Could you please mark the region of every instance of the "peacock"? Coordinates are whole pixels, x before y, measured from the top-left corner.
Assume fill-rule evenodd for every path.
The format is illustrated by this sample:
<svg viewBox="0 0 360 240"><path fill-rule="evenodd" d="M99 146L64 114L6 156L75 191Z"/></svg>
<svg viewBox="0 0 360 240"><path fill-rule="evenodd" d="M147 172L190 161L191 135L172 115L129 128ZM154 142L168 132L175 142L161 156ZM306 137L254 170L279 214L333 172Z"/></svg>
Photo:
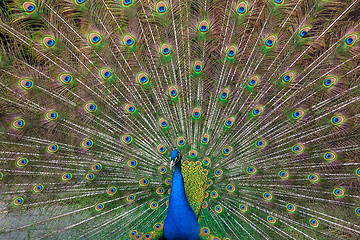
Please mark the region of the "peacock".
<svg viewBox="0 0 360 240"><path fill-rule="evenodd" d="M166 240L303 239L360 239L360 0L0 0L0 239L106 239L139 240L162 239Z"/></svg>

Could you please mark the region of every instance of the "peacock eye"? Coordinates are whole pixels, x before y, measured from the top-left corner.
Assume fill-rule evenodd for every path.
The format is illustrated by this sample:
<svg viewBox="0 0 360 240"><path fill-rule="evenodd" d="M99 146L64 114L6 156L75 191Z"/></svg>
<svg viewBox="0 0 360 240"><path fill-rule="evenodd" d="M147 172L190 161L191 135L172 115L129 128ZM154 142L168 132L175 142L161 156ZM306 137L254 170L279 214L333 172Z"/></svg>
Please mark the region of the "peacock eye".
<svg viewBox="0 0 360 240"><path fill-rule="evenodd" d="M111 70L107 68L102 68L100 71L100 77L105 80L110 78L113 74Z"/></svg>
<svg viewBox="0 0 360 240"><path fill-rule="evenodd" d="M30 2L24 2L23 4L23 8L25 11L25 12L29 14L34 12L36 9L36 5L34 3Z"/></svg>
<svg viewBox="0 0 360 240"><path fill-rule="evenodd" d="M123 0L122 2L124 6L128 7L128 6L132 5L133 1L131 0Z"/></svg>
<svg viewBox="0 0 360 240"><path fill-rule="evenodd" d="M268 48L272 48L274 46L276 39L277 38L273 35L268 36L265 40L265 46Z"/></svg>
<svg viewBox="0 0 360 240"><path fill-rule="evenodd" d="M201 116L201 112L200 108L194 108L192 114L193 119L199 119Z"/></svg>
<svg viewBox="0 0 360 240"><path fill-rule="evenodd" d="M159 14L160 13L164 13L166 9L164 6L160 6L158 9Z"/></svg>
<svg viewBox="0 0 360 240"><path fill-rule="evenodd" d="M199 23L199 30L201 33L205 33L208 32L209 28L209 23L205 20L203 20L203 21Z"/></svg>
<svg viewBox="0 0 360 240"><path fill-rule="evenodd" d="M236 9L237 13L241 15L243 15L247 13L248 9L248 4L245 2L241 2L237 5Z"/></svg>
<svg viewBox="0 0 360 240"><path fill-rule="evenodd" d="M75 0L75 3L79 5L80 5L86 2L86 0Z"/></svg>
<svg viewBox="0 0 360 240"><path fill-rule="evenodd" d="M55 46L55 39L52 37L44 37L42 41L45 47L47 48L51 48Z"/></svg>
<svg viewBox="0 0 360 240"><path fill-rule="evenodd" d="M273 1L277 4L282 4L284 0L275 0Z"/></svg>
<svg viewBox="0 0 360 240"><path fill-rule="evenodd" d="M91 43L94 45L98 44L101 40L101 38L99 34L97 33L90 33L88 37Z"/></svg>
<svg viewBox="0 0 360 240"><path fill-rule="evenodd" d="M147 84L149 80L147 74L141 72L137 74L136 78L137 82L144 86L145 85Z"/></svg>
<svg viewBox="0 0 360 240"><path fill-rule="evenodd" d="M345 37L345 44L350 47L351 46L355 45L354 44L358 39L358 34L354 33L352 34L351 34Z"/></svg>
<svg viewBox="0 0 360 240"><path fill-rule="evenodd" d="M170 54L170 46L167 44L162 44L161 47L161 51L162 55L166 56Z"/></svg>
<svg viewBox="0 0 360 240"><path fill-rule="evenodd" d="M233 58L236 54L237 49L235 45L232 45L228 47L227 51L227 55L229 58Z"/></svg>
<svg viewBox="0 0 360 240"><path fill-rule="evenodd" d="M200 73L202 69L202 67L203 65L201 61L197 60L198 61L195 61L193 65L193 69L196 73Z"/></svg>

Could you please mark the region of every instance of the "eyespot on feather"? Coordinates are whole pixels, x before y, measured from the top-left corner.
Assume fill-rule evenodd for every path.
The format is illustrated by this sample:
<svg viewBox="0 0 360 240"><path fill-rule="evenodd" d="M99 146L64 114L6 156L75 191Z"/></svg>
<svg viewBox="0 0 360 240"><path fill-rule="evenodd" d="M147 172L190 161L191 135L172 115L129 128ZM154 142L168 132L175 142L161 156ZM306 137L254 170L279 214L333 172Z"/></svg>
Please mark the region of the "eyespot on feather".
<svg viewBox="0 0 360 240"><path fill-rule="evenodd" d="M276 218L273 216L269 215L267 218L267 221L272 224L275 224L276 222Z"/></svg>
<svg viewBox="0 0 360 240"><path fill-rule="evenodd" d="M107 190L107 194L109 195L113 195L117 192L117 188L113 186L111 187Z"/></svg>
<svg viewBox="0 0 360 240"><path fill-rule="evenodd" d="M292 213L296 211L296 206L294 204L290 203L289 202L286 206L287 211Z"/></svg>
<svg viewBox="0 0 360 240"><path fill-rule="evenodd" d="M235 186L233 184L229 184L226 186L226 190L230 193L234 192L235 190Z"/></svg>
<svg viewBox="0 0 360 240"><path fill-rule="evenodd" d="M268 36L266 39L265 37L264 43L267 48L272 48L275 44L276 43L276 39L275 35L272 35Z"/></svg>
<svg viewBox="0 0 360 240"><path fill-rule="evenodd" d="M358 34L354 33L350 34L345 37L345 43L348 47L353 46L358 39Z"/></svg>
<svg viewBox="0 0 360 240"><path fill-rule="evenodd" d="M204 134L202 137L201 142L204 146L205 145L209 143L210 137L208 134Z"/></svg>
<svg viewBox="0 0 360 240"><path fill-rule="evenodd" d="M165 43L161 45L160 50L161 54L165 56L166 56L170 55L171 51L171 49L169 45Z"/></svg>
<svg viewBox="0 0 360 240"><path fill-rule="evenodd" d="M33 13L36 9L36 5L32 2L24 2L22 6L23 6L23 8L27 14L29 14Z"/></svg>
<svg viewBox="0 0 360 240"><path fill-rule="evenodd" d="M215 177L221 177L223 173L224 172L220 169L216 169L214 172Z"/></svg>
<svg viewBox="0 0 360 240"><path fill-rule="evenodd" d="M72 176L72 174L70 173L65 173L61 176L61 180L63 181L67 181L71 180Z"/></svg>
<svg viewBox="0 0 360 240"><path fill-rule="evenodd" d="M263 106L256 106L252 111L252 115L254 116L258 116L263 112L264 108Z"/></svg>
<svg viewBox="0 0 360 240"><path fill-rule="evenodd" d="M199 73L202 71L203 67L203 65L201 61L199 60L198 60L194 62L193 67L194 72Z"/></svg>
<svg viewBox="0 0 360 240"><path fill-rule="evenodd" d="M198 26L198 30L202 33L205 33L209 31L209 23L205 20L204 20L200 22Z"/></svg>
<svg viewBox="0 0 360 240"><path fill-rule="evenodd" d="M257 171L256 167L252 166L248 166L250 167L247 167L246 172L251 175L253 175L257 173Z"/></svg>
<svg viewBox="0 0 360 240"><path fill-rule="evenodd" d="M210 195L212 199L213 198L217 198L218 196L218 194L216 190L213 190Z"/></svg>
<svg viewBox="0 0 360 240"><path fill-rule="evenodd" d="M75 4L80 5L84 4L87 0L74 0Z"/></svg>
<svg viewBox="0 0 360 240"><path fill-rule="evenodd" d="M226 54L227 52L227 57L230 58L236 57L235 56L237 52L237 47L234 45L230 45L227 49Z"/></svg>
<svg viewBox="0 0 360 240"><path fill-rule="evenodd" d="M224 123L225 128L231 128L233 126L235 119L234 117L230 117L226 119Z"/></svg>
<svg viewBox="0 0 360 240"><path fill-rule="evenodd" d="M207 158L204 158L202 162L205 166L210 166L208 165L212 162L211 161L209 157L205 157Z"/></svg>
<svg viewBox="0 0 360 240"><path fill-rule="evenodd" d="M324 154L324 159L329 162L336 160L337 156L336 153L335 153L331 151L327 152Z"/></svg>
<svg viewBox="0 0 360 240"><path fill-rule="evenodd" d="M158 14L165 14L167 11L168 7L166 3L167 2L162 1L158 1L155 7L155 8Z"/></svg>
<svg viewBox="0 0 360 240"><path fill-rule="evenodd" d="M312 217L309 221L310 226L314 228L318 228L319 226L319 221L317 219L313 218Z"/></svg>
<svg viewBox="0 0 360 240"><path fill-rule="evenodd" d="M138 161L134 159L132 159L127 162L128 167L133 168L134 168L138 165Z"/></svg>
<svg viewBox="0 0 360 240"><path fill-rule="evenodd" d="M318 174L314 173L310 174L309 173L308 177L307 177L310 182L315 183L320 181L320 178Z"/></svg>
<svg viewBox="0 0 360 240"><path fill-rule="evenodd" d="M263 198L268 201L271 201L273 198L272 194L269 192L264 192L263 194Z"/></svg>
<svg viewBox="0 0 360 240"><path fill-rule="evenodd" d="M25 122L22 118L18 118L14 120L13 120L11 125L13 125L11 126L15 129L21 129L25 126Z"/></svg>
<svg viewBox="0 0 360 240"><path fill-rule="evenodd" d="M19 206L23 204L24 203L24 199L21 197L17 197L13 200L13 204L16 206Z"/></svg>
<svg viewBox="0 0 360 240"><path fill-rule="evenodd" d="M35 193L39 193L43 191L44 190L44 186L41 184L37 184L33 186L32 191Z"/></svg>
<svg viewBox="0 0 360 240"><path fill-rule="evenodd" d="M101 42L102 39L99 33L93 32L92 32L88 34L88 39L91 44L96 45Z"/></svg>
<svg viewBox="0 0 360 240"><path fill-rule="evenodd" d="M290 175L286 170L281 170L281 172L280 170L278 174L281 179L288 179Z"/></svg>
<svg viewBox="0 0 360 240"><path fill-rule="evenodd" d="M334 196L337 197L344 197L345 193L345 191L341 188L335 188L333 191Z"/></svg>
<svg viewBox="0 0 360 240"><path fill-rule="evenodd" d="M157 149L160 154L165 154L167 149L166 148L164 145L159 145L158 144Z"/></svg>
<svg viewBox="0 0 360 240"><path fill-rule="evenodd" d="M22 158L18 158L15 163L16 166L19 167L23 167L27 166L29 162L27 158L26 158L20 157Z"/></svg>
<svg viewBox="0 0 360 240"><path fill-rule="evenodd" d="M219 205L216 205L214 208L215 212L219 214L223 212L223 208Z"/></svg>
<svg viewBox="0 0 360 240"><path fill-rule="evenodd" d="M284 0L273 0L276 5L280 5L283 4Z"/></svg>
<svg viewBox="0 0 360 240"><path fill-rule="evenodd" d="M133 36L129 35L125 35L122 40L123 40L123 42L124 46L128 47L133 46L135 42L135 38Z"/></svg>
<svg viewBox="0 0 360 240"><path fill-rule="evenodd" d="M190 150L189 153L189 157L192 158L196 158L198 154L199 153L195 150Z"/></svg>
<svg viewBox="0 0 360 240"><path fill-rule="evenodd" d="M128 195L126 200L128 201L126 202L133 202L135 199L136 198L134 194L130 194L131 195Z"/></svg>
<svg viewBox="0 0 360 240"><path fill-rule="evenodd" d="M252 88L258 85L259 80L259 76L255 75L256 76L252 76L248 81L248 87Z"/></svg>
<svg viewBox="0 0 360 240"><path fill-rule="evenodd" d="M311 27L307 26L304 27L299 30L299 36L302 38L306 38L307 34L311 29Z"/></svg>
<svg viewBox="0 0 360 240"><path fill-rule="evenodd" d="M160 166L158 169L159 173L161 174L165 174L167 172L167 168L164 166Z"/></svg>
<svg viewBox="0 0 360 240"><path fill-rule="evenodd" d="M96 163L94 164L93 164L91 168L93 172L94 171L98 172L102 169L102 165L100 163Z"/></svg>
<svg viewBox="0 0 360 240"><path fill-rule="evenodd" d="M167 129L169 125L167 120L163 118L160 118L159 121L159 126L163 129Z"/></svg>
<svg viewBox="0 0 360 240"><path fill-rule="evenodd" d="M288 84L288 83L292 82L295 77L295 73L293 72L285 72L282 76L282 81L283 83Z"/></svg>
<svg viewBox="0 0 360 240"><path fill-rule="evenodd" d="M47 152L51 153L55 153L59 150L59 146L56 144L49 144L46 149L47 151Z"/></svg>
<svg viewBox="0 0 360 240"><path fill-rule="evenodd" d="M104 204L100 203L96 205L95 208L96 211L102 211L104 208Z"/></svg>
<svg viewBox="0 0 360 240"><path fill-rule="evenodd" d="M132 136L128 134L121 136L121 139L123 143L127 145L131 143L133 140Z"/></svg>
<svg viewBox="0 0 360 240"><path fill-rule="evenodd" d="M57 111L56 113L54 110L51 110L45 113L45 118L49 121L53 121L57 119L58 117Z"/></svg>
<svg viewBox="0 0 360 240"><path fill-rule="evenodd" d="M160 195L164 194L165 190L164 192L164 188L160 187L159 186L156 190L156 193Z"/></svg>
<svg viewBox="0 0 360 240"><path fill-rule="evenodd" d="M222 153L225 157L226 156L230 155L233 149L232 146L227 146L222 149Z"/></svg>
<svg viewBox="0 0 360 240"><path fill-rule="evenodd" d="M333 76L329 76L325 78L323 82L323 86L327 88L329 88L333 86L337 83L338 80L337 77Z"/></svg>
<svg viewBox="0 0 360 240"><path fill-rule="evenodd" d="M194 108L192 112L192 118L195 119L200 119L201 117L201 112L200 108Z"/></svg>
<svg viewBox="0 0 360 240"><path fill-rule="evenodd" d="M161 223L156 223L153 227L154 230L157 231L161 231L163 228L163 224Z"/></svg>
<svg viewBox="0 0 360 240"><path fill-rule="evenodd" d="M295 154L299 154L303 152L304 152L305 148L302 144L296 144L292 146L292 150Z"/></svg>
<svg viewBox="0 0 360 240"><path fill-rule="evenodd" d="M84 104L84 108L87 112L92 113L96 111L97 109L97 105L93 102L88 102Z"/></svg>
<svg viewBox="0 0 360 240"><path fill-rule="evenodd" d="M138 83L142 85L146 85L149 81L149 78L147 74L141 72L137 74L136 78Z"/></svg>
<svg viewBox="0 0 360 240"><path fill-rule="evenodd" d="M25 78L26 79L21 79L19 82L20 87L25 90L28 90L32 88L33 86L33 81L31 79Z"/></svg>
<svg viewBox="0 0 360 240"><path fill-rule="evenodd" d="M201 237L205 237L209 236L210 232L209 228L205 227L203 227L200 229L200 233Z"/></svg>
<svg viewBox="0 0 360 240"><path fill-rule="evenodd" d="M122 0L122 5L125 7L130 7L134 2L134 0Z"/></svg>
<svg viewBox="0 0 360 240"><path fill-rule="evenodd" d="M341 115L336 115L331 118L331 123L336 126L338 126L342 125L345 121L345 117Z"/></svg>
<svg viewBox="0 0 360 240"><path fill-rule="evenodd" d="M147 186L149 184L149 180L147 178L143 178L139 180L140 187L141 186Z"/></svg>
<svg viewBox="0 0 360 240"><path fill-rule="evenodd" d="M168 93L170 97L174 99L178 97L179 91L177 87L175 86L170 86L168 90Z"/></svg>
<svg viewBox="0 0 360 240"><path fill-rule="evenodd" d="M268 142L264 139L260 139L255 142L255 146L260 149L265 148L263 147L267 146Z"/></svg>
<svg viewBox="0 0 360 240"><path fill-rule="evenodd" d="M70 83L73 79L73 76L71 74L65 73L63 73L59 75L58 78L61 83L66 85Z"/></svg>
<svg viewBox="0 0 360 240"><path fill-rule="evenodd" d="M95 175L92 173L87 173L85 177L87 179L85 180L92 181L95 179Z"/></svg>
<svg viewBox="0 0 360 240"><path fill-rule="evenodd" d="M246 213L248 210L248 208L246 204L240 204L239 207L240 211L244 213Z"/></svg>
<svg viewBox="0 0 360 240"><path fill-rule="evenodd" d="M297 120L303 117L305 113L305 111L301 109L296 109L298 110L293 111L291 115L291 118L295 120Z"/></svg>
<svg viewBox="0 0 360 240"><path fill-rule="evenodd" d="M150 203L150 208L154 210L155 209L158 207L158 203L154 201Z"/></svg>
<svg viewBox="0 0 360 240"><path fill-rule="evenodd" d="M80 145L82 145L80 146L86 149L90 149L93 145L93 141L90 139L84 139L81 143Z"/></svg>
<svg viewBox="0 0 360 240"><path fill-rule="evenodd" d="M45 48L50 48L54 47L56 43L55 38L48 36L44 37L42 40L43 46L47 47Z"/></svg>
<svg viewBox="0 0 360 240"><path fill-rule="evenodd" d="M113 75L111 70L107 68L101 68L99 74L100 72L100 77L105 80L108 79L110 79L112 75Z"/></svg>
<svg viewBox="0 0 360 240"><path fill-rule="evenodd" d="M186 142L184 137L178 137L177 142L177 144L179 147L183 147L186 143Z"/></svg>
<svg viewBox="0 0 360 240"><path fill-rule="evenodd" d="M236 12L241 15L243 15L247 13L248 11L248 6L247 2L243 1L245 2L241 2L237 5L236 10Z"/></svg>
<svg viewBox="0 0 360 240"><path fill-rule="evenodd" d="M225 88L220 92L219 97L219 99L222 101L226 101L228 98L230 93L230 89L229 88Z"/></svg>
<svg viewBox="0 0 360 240"><path fill-rule="evenodd" d="M136 112L136 107L132 104L129 103L125 105L124 108L126 112L132 114Z"/></svg>

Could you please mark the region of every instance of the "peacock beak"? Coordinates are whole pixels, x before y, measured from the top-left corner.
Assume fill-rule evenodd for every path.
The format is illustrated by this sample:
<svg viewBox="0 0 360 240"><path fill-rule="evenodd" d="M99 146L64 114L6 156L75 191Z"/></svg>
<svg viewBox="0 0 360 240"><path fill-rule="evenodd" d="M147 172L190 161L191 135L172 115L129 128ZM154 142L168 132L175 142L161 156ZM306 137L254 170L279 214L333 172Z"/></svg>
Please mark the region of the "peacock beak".
<svg viewBox="0 0 360 240"><path fill-rule="evenodd" d="M170 171L172 169L175 164L175 161L173 160L171 160L170 165Z"/></svg>

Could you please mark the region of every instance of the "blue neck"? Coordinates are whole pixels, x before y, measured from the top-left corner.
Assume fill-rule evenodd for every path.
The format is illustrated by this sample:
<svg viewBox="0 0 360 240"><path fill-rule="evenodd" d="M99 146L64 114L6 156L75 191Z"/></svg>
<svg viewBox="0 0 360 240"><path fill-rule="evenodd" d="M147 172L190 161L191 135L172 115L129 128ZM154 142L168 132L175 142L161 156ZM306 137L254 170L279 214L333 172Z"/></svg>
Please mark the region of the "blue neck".
<svg viewBox="0 0 360 240"><path fill-rule="evenodd" d="M199 239L199 226L196 215L191 207L188 202L185 192L184 182L181 171L181 160L175 166L174 173L172 179L172 184L170 197L168 210L164 225L164 236L166 240L171 240L175 239L180 240L195 240Z"/></svg>

